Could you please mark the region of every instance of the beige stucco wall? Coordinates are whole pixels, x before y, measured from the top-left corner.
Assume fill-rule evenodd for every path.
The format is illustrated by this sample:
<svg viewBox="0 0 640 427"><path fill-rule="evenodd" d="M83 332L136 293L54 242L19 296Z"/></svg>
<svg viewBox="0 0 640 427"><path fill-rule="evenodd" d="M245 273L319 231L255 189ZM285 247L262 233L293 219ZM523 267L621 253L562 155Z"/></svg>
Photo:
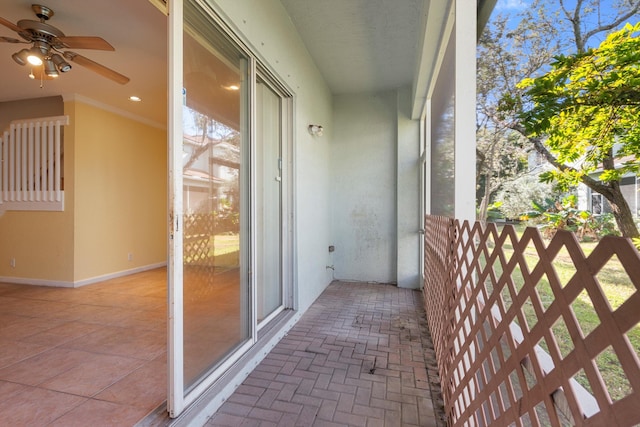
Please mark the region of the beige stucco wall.
<svg viewBox="0 0 640 427"><path fill-rule="evenodd" d="M293 282L300 285L296 288L297 308L303 313L333 279L333 270L326 267L333 262L327 247L335 243L331 240L331 207L334 203L330 190L330 178L331 144L333 131L332 96L320 73L299 36L291 20L279 0L240 1L234 0L214 0L215 9L227 18L227 22L246 43L294 94L294 153L293 177L295 189L294 203L295 253L296 264ZM325 131L323 137L314 137L306 130L309 124L323 125Z"/></svg>
<svg viewBox="0 0 640 427"><path fill-rule="evenodd" d="M397 91L386 91L378 93L335 95L334 99L332 155L331 163L333 237L335 247L334 260L336 278L343 280L393 283L397 281L395 256L396 252L396 163L397 137Z"/></svg>

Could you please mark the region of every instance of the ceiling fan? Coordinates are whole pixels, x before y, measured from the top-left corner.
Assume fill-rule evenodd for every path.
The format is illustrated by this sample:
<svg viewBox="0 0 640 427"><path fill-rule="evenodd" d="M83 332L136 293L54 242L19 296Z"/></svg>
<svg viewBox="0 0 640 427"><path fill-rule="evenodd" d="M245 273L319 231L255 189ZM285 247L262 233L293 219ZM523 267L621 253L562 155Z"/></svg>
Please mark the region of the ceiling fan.
<svg viewBox="0 0 640 427"><path fill-rule="evenodd" d="M77 53L65 49L88 49L108 51L115 51L114 47L100 37L84 36L67 36L61 31L55 27L46 23L54 14L53 10L43 5L33 4L32 9L40 21L22 19L15 24L0 16L0 24L14 31L26 41L8 37L0 36L0 42L32 44L32 48L19 50L11 56L15 62L21 65L29 65L42 68L42 78L52 79L63 73L70 71L72 67L67 61L71 61L118 83L125 84L129 81L129 78L111 69ZM32 70L30 77L34 78Z"/></svg>

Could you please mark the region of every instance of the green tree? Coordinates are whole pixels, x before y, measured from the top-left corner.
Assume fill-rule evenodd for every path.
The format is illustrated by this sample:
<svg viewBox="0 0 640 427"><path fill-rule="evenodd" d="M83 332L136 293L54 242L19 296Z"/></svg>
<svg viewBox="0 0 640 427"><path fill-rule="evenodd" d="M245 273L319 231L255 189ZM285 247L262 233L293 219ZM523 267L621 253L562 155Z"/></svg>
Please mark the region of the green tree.
<svg viewBox="0 0 640 427"><path fill-rule="evenodd" d="M506 184L503 187L496 195L496 200L500 205L500 211L508 218L515 219L519 218L526 213L532 211L533 205L542 207L552 205L555 200L559 198L559 194L554 193L552 186L550 184L541 182L536 176L525 174Z"/></svg>
<svg viewBox="0 0 640 427"><path fill-rule="evenodd" d="M476 133L476 165L479 203L478 212L478 219L484 223L488 215L489 205L497 191L509 185L526 167L526 159L527 155L523 147L521 135L509 130L481 128Z"/></svg>
<svg viewBox="0 0 640 427"><path fill-rule="evenodd" d="M636 237L640 235L634 221L632 213L620 189L620 181L623 175L630 172L637 174L640 169L640 53L640 23L634 26L627 24L622 30L612 33L596 48L570 55L558 55L551 64L551 70L541 77L524 79L517 87L526 91L520 100L522 110L519 116L524 134L556 169L541 174L541 180L548 182L556 182L561 189L565 190L582 182L604 196L608 200L620 231L625 237ZM591 176L601 170L597 179Z"/></svg>
<svg viewBox="0 0 640 427"><path fill-rule="evenodd" d="M560 36L557 26L550 21L546 22L549 12L543 1L536 1L534 6L523 11L519 22L515 28L511 24L513 17L501 13L493 17L489 26L485 28L479 40L477 54L477 70L476 173L478 209L478 218L482 223L486 220L489 206L500 189L507 186L527 169L526 161L527 153L531 148L525 137L509 126L510 122L498 114L499 101L502 94L514 92L517 83L524 77L538 74L560 50Z"/></svg>

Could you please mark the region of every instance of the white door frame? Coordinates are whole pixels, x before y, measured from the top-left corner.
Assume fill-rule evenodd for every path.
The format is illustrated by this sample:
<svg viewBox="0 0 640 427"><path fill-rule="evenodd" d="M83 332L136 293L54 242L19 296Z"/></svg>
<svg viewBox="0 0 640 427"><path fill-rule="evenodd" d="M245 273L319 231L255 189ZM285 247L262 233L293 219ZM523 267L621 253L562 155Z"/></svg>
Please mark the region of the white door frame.
<svg viewBox="0 0 640 427"><path fill-rule="evenodd" d="M168 53L169 102L168 111L168 187L169 191L168 208L169 215L168 264L168 388L167 409L172 418L177 417L243 355L258 341L256 312L255 261L252 254L256 247L255 236L250 236L246 267L251 297L251 338L218 366L215 371L187 393L184 388L183 281L183 112L184 95L183 58L184 0L168 2ZM250 217L248 221L252 230L255 229L255 140L255 79L260 68L260 76L273 87L281 97L282 133L282 190L281 194L282 212L282 253L283 309L296 308L295 290L293 286L295 266L293 220L293 199L294 185L293 162L294 153L293 134L293 120L294 103L293 92L281 83L281 79L264 67L258 67L256 57L239 38L228 29L214 12L213 6L206 4L205 0L192 0L221 25L219 30L226 33L247 57L250 77L249 115L248 132L250 156L247 166L251 168L250 179Z"/></svg>

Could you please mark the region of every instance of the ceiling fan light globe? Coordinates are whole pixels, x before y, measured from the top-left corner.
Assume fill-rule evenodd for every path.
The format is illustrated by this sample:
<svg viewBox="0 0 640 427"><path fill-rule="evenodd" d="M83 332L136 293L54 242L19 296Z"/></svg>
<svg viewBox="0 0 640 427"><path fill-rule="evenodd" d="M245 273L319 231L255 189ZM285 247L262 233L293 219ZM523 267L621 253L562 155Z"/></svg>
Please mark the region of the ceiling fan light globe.
<svg viewBox="0 0 640 427"><path fill-rule="evenodd" d="M27 59L26 59L29 52L27 49L23 49L13 54L12 57L16 63L23 66L27 64Z"/></svg>
<svg viewBox="0 0 640 427"><path fill-rule="evenodd" d="M55 66L54 62L50 59L44 61L44 70L46 75L50 77L58 77L58 71L56 68L56 64Z"/></svg>
<svg viewBox="0 0 640 427"><path fill-rule="evenodd" d="M31 65L38 66L42 65L43 62L41 58L38 56L32 53L31 53L27 56L27 60Z"/></svg>
<svg viewBox="0 0 640 427"><path fill-rule="evenodd" d="M35 66L39 66L42 65L42 60L36 56L34 55L30 55L27 59L30 64Z"/></svg>
<svg viewBox="0 0 640 427"><path fill-rule="evenodd" d="M55 64L59 72L65 73L71 70L72 66L67 62L66 62L62 56L58 54L54 54L52 57L52 60L54 64Z"/></svg>
<svg viewBox="0 0 640 427"><path fill-rule="evenodd" d="M36 41L33 46L29 51L29 55L27 57L27 61L31 64L35 66L39 66L43 64L44 59L48 57L48 54L50 47L46 44L42 42Z"/></svg>

